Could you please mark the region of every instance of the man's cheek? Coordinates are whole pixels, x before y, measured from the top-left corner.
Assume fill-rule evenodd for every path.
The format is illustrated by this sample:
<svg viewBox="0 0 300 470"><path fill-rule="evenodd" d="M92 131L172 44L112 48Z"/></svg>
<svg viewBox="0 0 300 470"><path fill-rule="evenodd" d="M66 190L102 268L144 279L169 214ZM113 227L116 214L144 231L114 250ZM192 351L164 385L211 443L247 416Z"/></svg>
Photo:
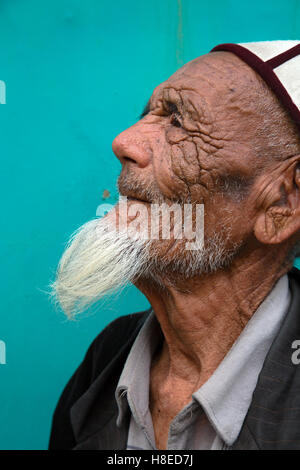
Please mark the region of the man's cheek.
<svg viewBox="0 0 300 470"><path fill-rule="evenodd" d="M198 161L195 146L192 142L185 141L177 145L173 145L171 148L171 168L173 176L173 183L175 188L182 196L186 196L190 195L190 190L191 186L195 185L200 181L201 173L201 168Z"/></svg>

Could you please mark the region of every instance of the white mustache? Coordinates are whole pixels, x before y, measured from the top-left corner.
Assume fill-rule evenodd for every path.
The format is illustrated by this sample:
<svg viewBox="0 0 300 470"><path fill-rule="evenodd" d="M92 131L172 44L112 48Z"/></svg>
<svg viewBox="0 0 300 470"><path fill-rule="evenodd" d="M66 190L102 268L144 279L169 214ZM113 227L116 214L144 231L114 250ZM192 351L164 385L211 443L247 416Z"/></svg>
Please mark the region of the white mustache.
<svg viewBox="0 0 300 470"><path fill-rule="evenodd" d="M121 174L118 179L117 184L118 189L120 194L123 195L133 194L139 199L145 200L154 203L162 204L162 203L166 202L166 198L162 194L157 186L153 183L147 182L147 184L143 183L143 184L136 179L131 176L127 176L125 177Z"/></svg>

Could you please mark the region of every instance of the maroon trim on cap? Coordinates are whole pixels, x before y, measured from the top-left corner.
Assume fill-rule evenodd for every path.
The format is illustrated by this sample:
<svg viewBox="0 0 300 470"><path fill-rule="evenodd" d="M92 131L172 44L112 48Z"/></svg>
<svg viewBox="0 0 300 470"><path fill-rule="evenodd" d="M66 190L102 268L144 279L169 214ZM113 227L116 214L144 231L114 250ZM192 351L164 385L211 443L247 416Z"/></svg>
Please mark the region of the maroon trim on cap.
<svg viewBox="0 0 300 470"><path fill-rule="evenodd" d="M273 69L281 65L285 62L300 54L300 44L297 44L297 45L286 51L266 61Z"/></svg>
<svg viewBox="0 0 300 470"><path fill-rule="evenodd" d="M265 62L249 50L242 46L235 44L228 43L216 46L209 52L224 51L232 52L244 61L260 75L276 95L277 97L289 112L300 132L300 111L277 76L274 72L272 67L268 62ZM296 48L294 47L284 53L284 54ZM283 55L281 54L272 59L272 60ZM294 55L300 54L297 48L297 53Z"/></svg>

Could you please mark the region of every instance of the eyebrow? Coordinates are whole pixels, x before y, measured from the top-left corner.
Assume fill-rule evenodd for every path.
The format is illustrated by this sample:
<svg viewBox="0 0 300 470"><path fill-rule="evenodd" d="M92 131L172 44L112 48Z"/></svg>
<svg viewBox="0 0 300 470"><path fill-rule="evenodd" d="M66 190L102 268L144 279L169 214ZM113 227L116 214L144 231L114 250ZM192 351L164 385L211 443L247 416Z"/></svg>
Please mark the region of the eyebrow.
<svg viewBox="0 0 300 470"><path fill-rule="evenodd" d="M150 98L143 110L140 116L139 115L139 119L141 119L145 116L150 112Z"/></svg>

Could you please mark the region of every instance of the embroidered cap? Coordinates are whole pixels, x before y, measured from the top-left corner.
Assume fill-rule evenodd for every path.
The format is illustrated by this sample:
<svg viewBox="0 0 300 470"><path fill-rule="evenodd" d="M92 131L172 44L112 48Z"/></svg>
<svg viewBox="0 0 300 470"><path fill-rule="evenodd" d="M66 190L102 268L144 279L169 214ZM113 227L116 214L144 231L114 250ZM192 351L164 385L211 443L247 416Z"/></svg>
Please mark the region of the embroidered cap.
<svg viewBox="0 0 300 470"><path fill-rule="evenodd" d="M270 41L236 44L227 43L219 45L213 48L210 52L219 51L225 51L232 52L245 62L260 75L276 95L285 108L289 111L290 115L300 131L300 41L284 40Z"/></svg>

